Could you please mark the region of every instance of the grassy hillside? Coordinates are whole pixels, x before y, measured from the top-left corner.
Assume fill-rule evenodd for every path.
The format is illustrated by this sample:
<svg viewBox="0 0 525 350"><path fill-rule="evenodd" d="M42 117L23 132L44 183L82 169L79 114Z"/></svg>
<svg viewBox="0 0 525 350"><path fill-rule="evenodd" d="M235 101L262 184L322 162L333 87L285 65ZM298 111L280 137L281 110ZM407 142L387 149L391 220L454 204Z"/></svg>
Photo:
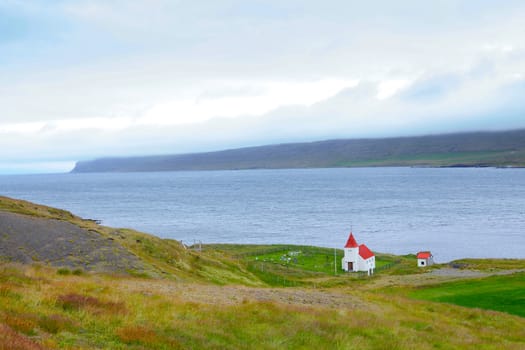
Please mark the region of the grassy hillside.
<svg viewBox="0 0 525 350"><path fill-rule="evenodd" d="M264 288L231 286L98 274L67 275L50 268L12 265L0 265L0 349L96 349L100 348L123 349L280 349L284 348L377 349L479 349L522 349L525 345L525 318L497 312L433 302L417 301L403 295L404 289L398 286L397 293L368 288L366 282L349 279L345 285L329 288Z"/></svg>
<svg viewBox="0 0 525 350"><path fill-rule="evenodd" d="M141 262L141 270L120 270L86 269L47 263L43 261L21 264L17 262L0 262L0 349L311 349L525 349L525 319L523 312L524 273L514 273L525 268L525 260L465 260L453 262L445 274L438 273L446 267L439 265L423 269L417 267L415 257L377 254L378 268L374 276L342 273L338 266L342 252L336 251L336 270L334 270L334 249L286 245L204 245L200 251L185 247L176 241L161 239L131 230L108 228L64 211L1 197L0 213L21 216L32 222L36 218L52 223L63 222L112 242ZM10 226L12 235L20 233L19 226ZM39 236L38 229L27 238Z"/></svg>
<svg viewBox="0 0 525 350"><path fill-rule="evenodd" d="M493 276L481 279L444 283L439 285L421 289L410 293L412 297L425 300L436 301L471 307L501 311L520 316L525 318L525 273L518 273L510 276Z"/></svg>
<svg viewBox="0 0 525 350"><path fill-rule="evenodd" d="M85 220L66 211L6 197L0 197L0 237L0 261L43 263L65 268L99 272L103 271L144 276L194 280L212 280L216 283L239 283L251 285L260 285L259 280L237 261L229 257L212 253L200 254L185 247L178 241L165 239L128 229L118 229L102 226L91 220ZM7 217L10 223L3 226ZM5 215L15 215L14 219Z"/></svg>
<svg viewBox="0 0 525 350"><path fill-rule="evenodd" d="M404 137L377 139L361 139L333 140L305 143L295 143L244 148L204 153L124 158L108 158L78 162L73 172L118 172L151 171L256 169L352 167L377 166L430 166L434 167L469 166L482 166L521 167L525 166L525 130L514 131L465 133L411 137Z"/></svg>

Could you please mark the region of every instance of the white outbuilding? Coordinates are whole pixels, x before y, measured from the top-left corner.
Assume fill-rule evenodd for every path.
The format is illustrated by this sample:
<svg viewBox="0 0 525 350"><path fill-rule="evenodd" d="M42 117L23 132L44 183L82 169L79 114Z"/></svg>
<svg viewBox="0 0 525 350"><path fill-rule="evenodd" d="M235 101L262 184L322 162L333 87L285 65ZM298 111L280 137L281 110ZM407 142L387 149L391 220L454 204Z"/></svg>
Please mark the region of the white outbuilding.
<svg viewBox="0 0 525 350"><path fill-rule="evenodd" d="M375 265L375 256L371 250L364 244L358 244L355 239L352 232L351 232L349 237L344 248L344 256L342 259L342 270L349 272L355 272L362 271L367 272L369 276L374 273Z"/></svg>
<svg viewBox="0 0 525 350"><path fill-rule="evenodd" d="M433 256L430 251L422 251L417 253L417 263L418 267L424 267L429 266L434 264Z"/></svg>

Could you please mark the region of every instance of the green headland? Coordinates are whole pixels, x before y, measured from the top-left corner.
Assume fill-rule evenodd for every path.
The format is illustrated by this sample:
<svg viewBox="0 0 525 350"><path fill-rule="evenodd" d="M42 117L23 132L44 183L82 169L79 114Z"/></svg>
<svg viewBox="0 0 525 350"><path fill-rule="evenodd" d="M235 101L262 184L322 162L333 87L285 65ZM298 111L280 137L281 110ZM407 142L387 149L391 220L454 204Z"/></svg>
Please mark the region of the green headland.
<svg viewBox="0 0 525 350"><path fill-rule="evenodd" d="M383 167L387 166L420 167L525 167L525 130L513 130L509 131L478 132L402 137L367 139L341 139L302 143L287 143L201 153L117 158L105 158L78 162L72 172L136 172L159 171L200 170L276 169L293 168Z"/></svg>

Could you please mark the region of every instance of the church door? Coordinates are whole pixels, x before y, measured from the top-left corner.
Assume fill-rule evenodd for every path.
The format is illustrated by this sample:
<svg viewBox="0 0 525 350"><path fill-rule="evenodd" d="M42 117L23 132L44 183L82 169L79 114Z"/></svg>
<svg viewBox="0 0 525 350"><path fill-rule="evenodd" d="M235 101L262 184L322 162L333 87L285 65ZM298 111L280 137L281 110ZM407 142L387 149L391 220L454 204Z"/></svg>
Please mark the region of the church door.
<svg viewBox="0 0 525 350"><path fill-rule="evenodd" d="M348 271L353 271L353 262L348 262Z"/></svg>

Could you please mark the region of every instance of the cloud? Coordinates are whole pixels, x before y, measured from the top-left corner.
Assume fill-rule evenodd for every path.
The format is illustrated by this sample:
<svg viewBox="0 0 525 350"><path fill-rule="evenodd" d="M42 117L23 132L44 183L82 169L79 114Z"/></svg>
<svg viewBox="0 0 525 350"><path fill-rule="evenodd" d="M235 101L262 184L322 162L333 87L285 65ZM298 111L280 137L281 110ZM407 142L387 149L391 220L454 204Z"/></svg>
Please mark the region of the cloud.
<svg viewBox="0 0 525 350"><path fill-rule="evenodd" d="M377 90L378 90L377 94L377 98L381 100L382 99L388 98L394 95L398 92L411 84L411 81L407 79L388 79L381 81L378 85Z"/></svg>
<svg viewBox="0 0 525 350"><path fill-rule="evenodd" d="M424 103L446 97L447 94L452 94L456 90L460 88L461 80L457 75L451 74L434 76L430 78L418 80L402 93L402 98L416 102Z"/></svg>
<svg viewBox="0 0 525 350"><path fill-rule="evenodd" d="M382 99L377 98L382 82L360 82L357 86L343 88L337 93L313 104L281 106L261 115L203 119L200 123L179 123L170 119L160 123L153 120L133 119L82 120L78 124L71 121L59 121L40 128L29 124L24 137L32 139L30 145L21 137L7 137L13 130L5 130L0 142L4 159L32 159L36 156L48 159L73 160L113 155L139 155L195 152L279 142L306 141L339 137L373 137L417 134L484 129L504 129L524 126L525 103L522 98L525 87L525 80L507 81L497 86L484 84L486 77L474 79L469 75L455 76L452 80L461 82L456 84L443 84L451 90L442 92L440 98L424 104L423 108L419 99L407 99L405 93L413 88L418 89L427 82L442 81L442 76L425 78L399 89L390 96Z"/></svg>
<svg viewBox="0 0 525 350"><path fill-rule="evenodd" d="M454 131L470 129L524 127L523 82L525 78L525 3L509 0L504 7L491 1L447 0L430 4L412 0L370 2L352 1L245 1L91 0L69 1L0 1L0 15L10 27L0 32L0 156L5 160L63 161L107 155L189 152L268 143L340 137L364 137Z"/></svg>

